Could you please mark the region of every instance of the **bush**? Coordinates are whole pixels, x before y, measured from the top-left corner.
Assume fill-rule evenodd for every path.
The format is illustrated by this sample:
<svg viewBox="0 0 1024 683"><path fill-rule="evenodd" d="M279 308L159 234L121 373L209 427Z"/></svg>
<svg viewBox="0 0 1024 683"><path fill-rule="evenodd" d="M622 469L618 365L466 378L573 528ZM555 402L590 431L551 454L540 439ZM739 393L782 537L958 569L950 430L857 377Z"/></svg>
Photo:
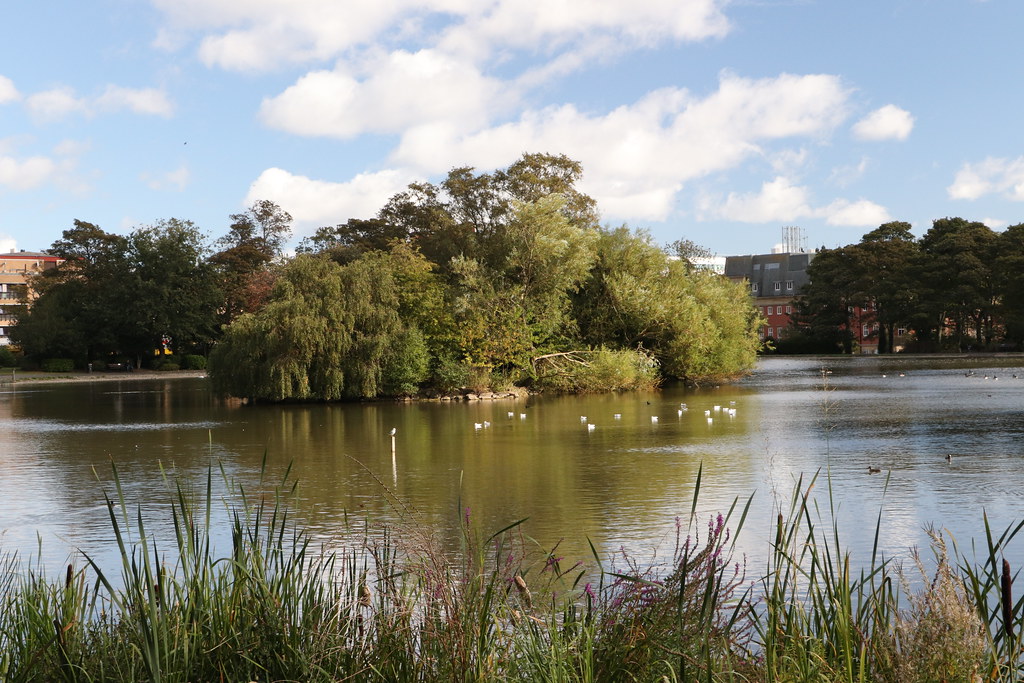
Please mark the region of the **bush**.
<svg viewBox="0 0 1024 683"><path fill-rule="evenodd" d="M658 361L641 349L613 350L603 348L590 352L577 352L553 355L538 361L538 375L536 387L548 390L566 392L584 392L623 391L654 388L658 383Z"/></svg>
<svg viewBox="0 0 1024 683"><path fill-rule="evenodd" d="M0 367L16 367L18 364L18 360L8 347L0 347Z"/></svg>
<svg viewBox="0 0 1024 683"><path fill-rule="evenodd" d="M157 366L156 370L163 371L177 371L180 369L180 365L172 361L165 361Z"/></svg>
<svg viewBox="0 0 1024 683"><path fill-rule="evenodd" d="M207 366L207 360L205 356L194 354L191 354L183 356L181 364L182 369L189 370L205 370Z"/></svg>
<svg viewBox="0 0 1024 683"><path fill-rule="evenodd" d="M470 381L470 366L465 362L448 357L437 358L437 362L433 371L431 382L434 388L443 394L455 392L467 386Z"/></svg>
<svg viewBox="0 0 1024 683"><path fill-rule="evenodd" d="M45 372L71 372L74 368L74 360L67 358L49 358L41 361L41 370Z"/></svg>

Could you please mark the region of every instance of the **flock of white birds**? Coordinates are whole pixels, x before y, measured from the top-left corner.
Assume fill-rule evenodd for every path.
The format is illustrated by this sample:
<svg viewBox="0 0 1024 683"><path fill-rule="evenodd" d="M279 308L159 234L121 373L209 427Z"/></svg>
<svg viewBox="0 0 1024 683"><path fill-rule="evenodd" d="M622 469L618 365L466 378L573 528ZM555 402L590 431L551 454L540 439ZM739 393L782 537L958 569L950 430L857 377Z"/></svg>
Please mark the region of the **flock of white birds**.
<svg viewBox="0 0 1024 683"><path fill-rule="evenodd" d="M709 425L713 424L716 417L723 416L727 418L735 418L737 413L735 406L735 401L730 401L728 406L716 405L704 411L705 416ZM591 422L587 416L581 415L579 419L589 433L597 430L597 425ZM516 419L527 420L527 413L517 413L513 411L507 411L507 418L511 420ZM487 421L473 423L474 430L483 430L490 427L491 423ZM681 418L688 410L687 403L680 403L676 415ZM658 424L659 416L653 414L650 418L652 424ZM616 413L611 417L615 420L622 420L622 413Z"/></svg>

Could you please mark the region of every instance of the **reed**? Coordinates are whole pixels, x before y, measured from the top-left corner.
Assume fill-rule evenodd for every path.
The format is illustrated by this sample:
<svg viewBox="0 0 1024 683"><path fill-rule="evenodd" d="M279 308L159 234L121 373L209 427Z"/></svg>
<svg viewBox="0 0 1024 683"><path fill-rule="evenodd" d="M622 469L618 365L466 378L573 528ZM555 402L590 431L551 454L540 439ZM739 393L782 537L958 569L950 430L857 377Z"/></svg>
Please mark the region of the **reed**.
<svg viewBox="0 0 1024 683"><path fill-rule="evenodd" d="M1012 574L1001 557L1024 523L995 536L989 529L977 558L933 531L931 565L915 552L908 571L878 553L879 514L873 551L865 567L855 568L839 537L831 494L820 511L813 493L818 477L800 480L776 521L768 563L752 582L743 559L736 557L736 539L746 522L749 500L709 519L697 514L702 475L699 471L688 516L677 521L674 544L663 557L643 561L621 552L605 558L594 546L587 564L566 562L555 547L542 547L524 533L521 520L491 534L479 532L468 510L460 510L460 549L449 553L411 510L397 529L352 524L346 544L334 547L318 544L292 520L291 498L296 489L287 474L275 486L229 487L230 546L218 551L214 542L215 470L197 492L170 478L172 539L156 539L125 496L115 469L113 494L107 499L112 537L120 556L119 576L90 558L50 579L38 562L0 554L0 679L11 681L636 681L1008 681L1022 678L1020 599L1012 601Z"/></svg>

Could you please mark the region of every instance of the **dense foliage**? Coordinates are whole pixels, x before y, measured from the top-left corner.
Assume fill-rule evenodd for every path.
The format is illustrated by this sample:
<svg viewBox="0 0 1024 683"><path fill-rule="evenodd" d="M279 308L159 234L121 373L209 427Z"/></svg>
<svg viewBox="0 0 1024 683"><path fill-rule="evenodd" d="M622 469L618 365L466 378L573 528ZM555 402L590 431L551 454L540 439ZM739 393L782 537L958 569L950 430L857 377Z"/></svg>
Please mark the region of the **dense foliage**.
<svg viewBox="0 0 1024 683"><path fill-rule="evenodd" d="M71 358L77 363L114 361L165 366L167 351L183 356L209 356L209 372L219 391L256 400L334 400L527 384L556 390L589 391L649 387L668 377L698 382L738 375L750 369L758 349L755 312L743 287L690 265L704 251L685 239L661 248L644 231L599 226L596 202L575 188L583 169L565 156L528 154L505 169L479 174L470 168L454 168L440 184L416 183L390 199L374 217L321 228L300 243L295 258L283 255L292 217L271 201L259 201L243 213L231 215L227 234L209 245L193 223L172 218L121 236L79 220L49 250L65 262L31 281L35 298L21 316L12 336L30 359Z"/></svg>
<svg viewBox="0 0 1024 683"><path fill-rule="evenodd" d="M582 168L562 156L527 155L507 169L480 175L467 168L454 169L442 184L417 183L391 199L372 220L355 220L321 229L299 246L300 255L285 266L263 309L236 318L210 358L210 373L220 391L257 400L336 399L529 383L549 389L587 391L653 386L663 377L700 381L738 375L751 367L758 347L755 313L744 287L691 267L689 260L673 257L641 231L599 227L594 201L574 189ZM692 254L697 247L680 241L678 251Z"/></svg>
<svg viewBox="0 0 1024 683"><path fill-rule="evenodd" d="M49 250L65 262L33 279L31 285L38 296L20 317L10 336L31 358L68 357L79 363L121 355L138 363L166 345L174 350L205 349L216 335L216 312L220 302L219 284L200 230L189 221L172 219L136 229L127 236L107 233L95 225L77 220Z"/></svg>
<svg viewBox="0 0 1024 683"><path fill-rule="evenodd" d="M865 323L878 326L879 353L891 352L898 328L914 331L908 347L918 351L952 350L957 351L1020 348L1024 341L1024 296L1021 289L1024 260L1024 223L997 233L981 223L958 218L935 219L932 226L918 241L911 236L909 223L889 222L864 235L860 243L818 251L808 269L809 283L804 289L789 337L779 344L781 350L852 352L852 326Z"/></svg>

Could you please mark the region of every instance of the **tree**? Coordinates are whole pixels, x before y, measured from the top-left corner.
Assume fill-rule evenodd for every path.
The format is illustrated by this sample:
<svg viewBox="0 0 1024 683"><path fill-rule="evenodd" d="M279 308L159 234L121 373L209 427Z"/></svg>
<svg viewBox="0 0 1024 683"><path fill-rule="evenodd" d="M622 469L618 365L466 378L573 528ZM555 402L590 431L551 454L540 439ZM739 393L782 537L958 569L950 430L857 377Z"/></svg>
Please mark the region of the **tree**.
<svg viewBox="0 0 1024 683"><path fill-rule="evenodd" d="M1006 341L1019 347L1024 343L1024 223L1011 226L998 235L996 250L997 255L993 263L994 279L997 284L996 290L1000 303L997 309L1005 326L1005 337Z"/></svg>
<svg viewBox="0 0 1024 683"><path fill-rule="evenodd" d="M400 300L395 275L379 261L358 260L343 267L329 260L300 254L283 268L267 305L256 313L242 314L228 329L210 357L209 372L215 388L221 392L256 400L335 400L398 393L418 385L426 375L429 357L418 329L403 322L399 314Z"/></svg>
<svg viewBox="0 0 1024 683"><path fill-rule="evenodd" d="M121 278L125 324L119 335L123 352L130 350L139 355L150 353L168 339L168 347L175 352L205 351L217 334L216 312L222 298L213 266L206 259L208 252L203 235L191 221L172 218L133 231L129 238L128 260L129 270Z"/></svg>
<svg viewBox="0 0 1024 683"><path fill-rule="evenodd" d="M50 355L70 356L82 363L112 354L133 355L137 364L169 337L172 349L187 350L210 343L214 334L214 315L219 296L213 272L205 260L206 249L202 235L191 222L172 219L133 231L128 237L109 234L93 224L79 221L51 246L51 253L66 259L59 267L44 272L32 280L33 289L39 293L30 309L20 317L15 336L30 356L38 358Z"/></svg>
<svg viewBox="0 0 1024 683"><path fill-rule="evenodd" d="M969 345L982 347L993 342L995 330L993 315L996 309L996 291L992 265L995 259L996 234L982 223L968 221L962 218L946 218L933 221L933 227L920 239L921 252L917 270L921 289L921 302L918 315L918 327L940 342L948 321L952 328L952 342L960 350L965 350Z"/></svg>
<svg viewBox="0 0 1024 683"><path fill-rule="evenodd" d="M672 259L643 232L634 232L625 226L612 230L602 230L597 245L597 258L588 280L575 299L575 314L582 341L593 346L605 345L615 348L644 348L654 353L665 376L699 382L737 375L749 369L754 363L760 344L756 334L758 318L745 287L707 271L693 270L687 262Z"/></svg>
<svg viewBox="0 0 1024 683"><path fill-rule="evenodd" d="M863 280L862 254L855 244L834 249L820 249L807 268L809 281L802 289L800 298L796 301L792 326L795 335L808 339L810 346L825 352L853 353L853 337L852 333L854 308L863 308L867 300L862 290Z"/></svg>
<svg viewBox="0 0 1024 683"><path fill-rule="evenodd" d="M891 353L897 327L908 325L918 299L914 269L919 257L919 248L910 231L911 225L905 222L889 222L864 235L858 247L859 282L857 286L866 302L870 302L874 317L879 326L878 353Z"/></svg>
<svg viewBox="0 0 1024 683"><path fill-rule="evenodd" d="M293 217L274 203L267 200L259 200L243 213L230 215L232 222L226 235L216 242L220 250L209 259L218 272L224 299L221 306L221 321L228 324L241 313L258 309L266 298L273 281L271 266L282 254L282 249L291 232L290 224Z"/></svg>

